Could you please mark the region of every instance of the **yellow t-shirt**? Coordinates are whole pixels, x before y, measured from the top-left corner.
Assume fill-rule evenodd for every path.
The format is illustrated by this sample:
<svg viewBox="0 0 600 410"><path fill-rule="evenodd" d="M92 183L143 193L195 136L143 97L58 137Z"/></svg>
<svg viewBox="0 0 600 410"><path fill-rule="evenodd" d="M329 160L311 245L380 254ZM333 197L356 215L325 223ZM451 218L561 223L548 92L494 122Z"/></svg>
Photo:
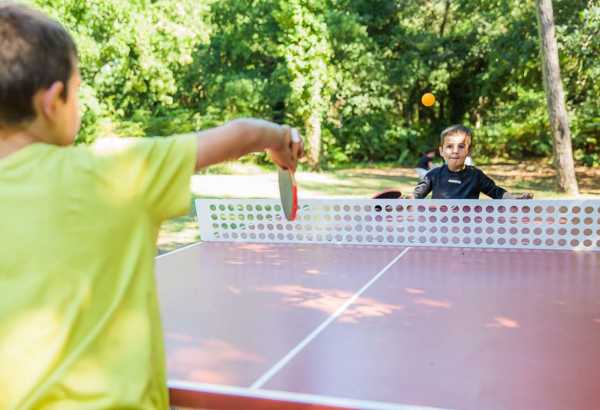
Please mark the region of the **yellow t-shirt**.
<svg viewBox="0 0 600 410"><path fill-rule="evenodd" d="M157 236L161 220L188 212L191 200L189 184L196 160L196 137L191 136L145 139L104 139L92 146L60 147L44 144L30 145L0 160L0 409L84 410L89 409L168 409L163 340L154 276L154 260Z"/></svg>

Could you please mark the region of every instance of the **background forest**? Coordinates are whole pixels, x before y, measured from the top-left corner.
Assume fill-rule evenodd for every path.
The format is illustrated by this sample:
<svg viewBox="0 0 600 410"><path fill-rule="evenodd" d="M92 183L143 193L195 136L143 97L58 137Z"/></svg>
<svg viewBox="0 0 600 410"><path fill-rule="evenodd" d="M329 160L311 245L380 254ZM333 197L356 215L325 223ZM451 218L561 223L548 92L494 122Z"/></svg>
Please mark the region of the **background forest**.
<svg viewBox="0 0 600 410"><path fill-rule="evenodd" d="M309 165L315 168L378 160L411 165L422 150L437 145L440 130L453 123L463 123L475 129L475 159L479 163L508 158L519 160L552 156L552 145L540 61L540 46L534 1L528 0L155 0L29 0L67 25L78 43L84 86L81 93L85 119L78 141L87 143L102 135L159 136L205 128L239 116L255 116L299 126L310 146ZM600 165L600 0L553 0L562 76L576 162L583 165ZM432 92L438 100L431 109L419 103L424 92Z"/></svg>

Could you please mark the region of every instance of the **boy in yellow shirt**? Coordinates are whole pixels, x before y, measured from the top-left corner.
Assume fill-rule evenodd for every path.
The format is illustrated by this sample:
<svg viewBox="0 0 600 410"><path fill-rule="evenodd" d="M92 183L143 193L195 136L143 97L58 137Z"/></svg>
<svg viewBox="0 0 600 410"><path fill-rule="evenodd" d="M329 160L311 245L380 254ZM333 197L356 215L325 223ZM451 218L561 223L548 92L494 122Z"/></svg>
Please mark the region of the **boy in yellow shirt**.
<svg viewBox="0 0 600 410"><path fill-rule="evenodd" d="M78 409L168 409L162 329L154 279L155 242L162 220L186 213L191 202L189 180L195 170L254 151L267 150L278 166L294 169L304 147L296 131L263 120L241 119L193 135L148 139L103 139L91 146L71 146L80 125L78 101L79 76L76 45L60 24L29 8L4 3L0 9L0 409Z"/></svg>

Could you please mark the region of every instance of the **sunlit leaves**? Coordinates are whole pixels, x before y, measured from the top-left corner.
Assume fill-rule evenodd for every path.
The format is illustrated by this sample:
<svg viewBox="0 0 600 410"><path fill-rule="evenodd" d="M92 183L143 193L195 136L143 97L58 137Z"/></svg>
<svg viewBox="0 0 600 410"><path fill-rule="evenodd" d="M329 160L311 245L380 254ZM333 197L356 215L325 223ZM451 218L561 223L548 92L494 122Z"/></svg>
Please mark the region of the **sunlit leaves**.
<svg viewBox="0 0 600 410"><path fill-rule="evenodd" d="M167 0L30 0L63 22L73 34L79 44L81 69L85 83L82 95L85 115L81 140L91 140L107 118L115 125L111 131L134 134L164 133L214 125L237 116L257 116L299 126L317 148L323 164L357 160L408 160L437 142L440 129L458 121L475 128L478 155L482 160L495 155L508 157L549 156L551 149L539 55L539 42L533 0L186 0ZM600 0L553 0L562 74L577 158L589 164L600 163L600 80ZM437 103L429 109L418 102L425 91L434 92Z"/></svg>

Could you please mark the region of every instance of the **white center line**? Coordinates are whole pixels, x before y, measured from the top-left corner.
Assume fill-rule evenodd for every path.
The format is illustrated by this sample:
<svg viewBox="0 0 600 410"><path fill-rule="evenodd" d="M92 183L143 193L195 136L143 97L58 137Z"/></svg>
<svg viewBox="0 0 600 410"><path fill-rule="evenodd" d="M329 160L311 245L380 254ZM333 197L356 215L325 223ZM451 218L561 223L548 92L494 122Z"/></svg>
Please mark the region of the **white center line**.
<svg viewBox="0 0 600 410"><path fill-rule="evenodd" d="M358 291L342 305L330 316L323 322L311 333L295 347L291 350L278 362L273 366L250 386L250 389L259 389L290 361L330 324L334 321L352 304L374 283L395 263L407 253L411 248L407 247L382 269L368 282Z"/></svg>

